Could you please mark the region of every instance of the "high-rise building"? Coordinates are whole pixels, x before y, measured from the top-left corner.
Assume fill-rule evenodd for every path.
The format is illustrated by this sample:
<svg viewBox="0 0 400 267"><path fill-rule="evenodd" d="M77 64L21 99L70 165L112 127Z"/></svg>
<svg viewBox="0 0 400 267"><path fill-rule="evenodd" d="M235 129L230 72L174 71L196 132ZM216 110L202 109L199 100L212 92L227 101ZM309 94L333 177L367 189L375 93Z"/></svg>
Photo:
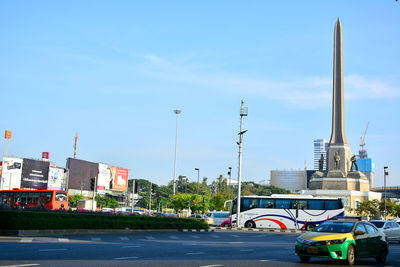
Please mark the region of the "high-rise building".
<svg viewBox="0 0 400 267"><path fill-rule="evenodd" d="M317 170L319 169L319 161L321 157L322 154L324 158L323 170L326 170L326 153L328 149L328 145L329 143L327 140L323 139L314 139L314 169Z"/></svg>

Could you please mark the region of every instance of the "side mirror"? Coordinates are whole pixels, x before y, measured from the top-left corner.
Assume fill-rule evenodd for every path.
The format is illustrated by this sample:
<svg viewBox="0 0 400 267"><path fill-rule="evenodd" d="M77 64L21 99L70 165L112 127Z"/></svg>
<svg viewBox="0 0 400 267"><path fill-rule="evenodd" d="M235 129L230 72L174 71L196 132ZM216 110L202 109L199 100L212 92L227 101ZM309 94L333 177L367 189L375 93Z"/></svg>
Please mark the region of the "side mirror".
<svg viewBox="0 0 400 267"><path fill-rule="evenodd" d="M359 231L356 231L355 235L357 236L360 235L364 235L365 233L365 232L361 230L357 230Z"/></svg>

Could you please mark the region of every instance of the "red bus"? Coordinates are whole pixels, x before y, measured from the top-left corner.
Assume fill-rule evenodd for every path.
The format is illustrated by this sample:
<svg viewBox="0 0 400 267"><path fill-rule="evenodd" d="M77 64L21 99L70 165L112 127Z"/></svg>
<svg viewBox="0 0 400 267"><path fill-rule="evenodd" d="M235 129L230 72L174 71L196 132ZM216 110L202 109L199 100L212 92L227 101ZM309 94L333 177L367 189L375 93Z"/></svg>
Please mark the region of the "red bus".
<svg viewBox="0 0 400 267"><path fill-rule="evenodd" d="M36 190L18 189L14 189L12 190L4 190L0 191L0 203L5 204L11 207L42 207L51 210L68 210L68 191L57 190L37 189Z"/></svg>

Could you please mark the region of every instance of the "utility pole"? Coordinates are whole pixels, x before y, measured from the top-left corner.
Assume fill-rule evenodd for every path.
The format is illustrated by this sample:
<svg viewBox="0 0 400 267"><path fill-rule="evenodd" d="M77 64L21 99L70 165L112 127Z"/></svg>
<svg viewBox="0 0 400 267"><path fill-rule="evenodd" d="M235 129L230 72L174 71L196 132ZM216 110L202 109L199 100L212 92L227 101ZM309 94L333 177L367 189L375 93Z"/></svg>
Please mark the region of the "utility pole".
<svg viewBox="0 0 400 267"><path fill-rule="evenodd" d="M132 199L131 210L132 215L134 211L134 207L135 193L135 180L133 180L132 185Z"/></svg>
<svg viewBox="0 0 400 267"><path fill-rule="evenodd" d="M387 213L386 198L387 198L386 191L386 176L389 175L388 170L387 172L388 167L386 165L384 168L384 219L386 220Z"/></svg>
<svg viewBox="0 0 400 267"><path fill-rule="evenodd" d="M149 197L149 213L151 209L151 203L152 189L152 181L150 185L150 189L149 192L150 190Z"/></svg>
<svg viewBox="0 0 400 267"><path fill-rule="evenodd" d="M197 187L196 202L196 215L198 212L198 207L199 207L198 203L199 187L199 174L200 170L199 168L195 168L195 171L196 169L198 175L196 176L198 176L197 179L198 177L197 182Z"/></svg>
<svg viewBox="0 0 400 267"><path fill-rule="evenodd" d="M243 130L243 117L248 115L248 108L244 106L244 100L241 101L240 116L240 124L239 141L237 143L239 147L239 154L238 159L239 157L238 172L238 182L237 203L237 215L236 226L239 227L240 225L240 218L241 198L241 185L242 165L242 152L243 140L243 136L247 131L248 130Z"/></svg>
<svg viewBox="0 0 400 267"><path fill-rule="evenodd" d="M230 187L231 173L232 167L228 167L229 171L228 172L229 177L228 184L228 200L230 200Z"/></svg>
<svg viewBox="0 0 400 267"><path fill-rule="evenodd" d="M173 188L173 192L174 196L176 192L175 188L176 186L176 167L177 155L177 151L178 133L178 114L182 113L180 112L182 111L177 109L173 111L176 115L176 132L175 145L175 149L174 166L174 171Z"/></svg>
<svg viewBox="0 0 400 267"><path fill-rule="evenodd" d="M92 206L92 210L95 211L96 211L95 199L97 187L97 174L94 178L94 186L93 193Z"/></svg>

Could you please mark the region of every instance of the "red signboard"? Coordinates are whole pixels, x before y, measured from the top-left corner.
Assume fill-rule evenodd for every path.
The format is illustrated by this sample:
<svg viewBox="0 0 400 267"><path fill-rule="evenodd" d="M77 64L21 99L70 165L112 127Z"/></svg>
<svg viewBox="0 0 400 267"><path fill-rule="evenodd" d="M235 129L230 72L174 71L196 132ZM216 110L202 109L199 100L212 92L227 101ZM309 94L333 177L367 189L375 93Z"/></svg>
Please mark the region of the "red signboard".
<svg viewBox="0 0 400 267"><path fill-rule="evenodd" d="M5 133L5 139L11 139L12 133L11 131L6 130Z"/></svg>
<svg viewBox="0 0 400 267"><path fill-rule="evenodd" d="M113 177L113 190L125 191L126 192L127 191L128 183L128 177L129 171L130 170L116 167L110 167Z"/></svg>
<svg viewBox="0 0 400 267"><path fill-rule="evenodd" d="M47 159L48 161L49 157L49 152L42 152L42 159Z"/></svg>

